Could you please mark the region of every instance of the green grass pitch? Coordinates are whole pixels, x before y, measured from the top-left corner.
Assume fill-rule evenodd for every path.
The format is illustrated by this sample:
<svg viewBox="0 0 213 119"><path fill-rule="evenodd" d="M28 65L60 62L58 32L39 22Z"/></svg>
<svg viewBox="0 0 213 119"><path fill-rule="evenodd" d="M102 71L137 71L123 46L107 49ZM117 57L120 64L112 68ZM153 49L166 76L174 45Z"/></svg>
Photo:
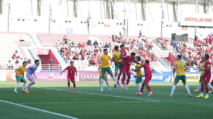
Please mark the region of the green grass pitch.
<svg viewBox="0 0 213 119"><path fill-rule="evenodd" d="M148 97L147 96L148 93L146 89L142 96L135 95L136 92L138 92L134 82L131 82L128 88L129 90L127 91L120 88L113 88L113 82L110 83L112 92L108 91L106 84L104 84L104 90L101 94L98 82L76 82L77 88L77 92L72 92L73 88L71 83L71 92L67 92L67 82L47 82L38 82L29 89L30 94L27 94L21 91L22 84L20 84L18 90L18 94L13 92L15 84L15 82L0 82L0 119L64 119L68 118L85 119L150 119L212 119L213 103L213 94L210 94L210 99L198 98L195 97L200 93L192 91L197 88L196 87L198 83L188 83L190 90L192 94L192 97L189 97L185 88L180 81L175 91L173 98L169 97L171 90L172 86L172 82L151 82L150 84L153 94L152 96ZM47 113L50 111L52 113ZM67 117L63 116L66 115Z"/></svg>

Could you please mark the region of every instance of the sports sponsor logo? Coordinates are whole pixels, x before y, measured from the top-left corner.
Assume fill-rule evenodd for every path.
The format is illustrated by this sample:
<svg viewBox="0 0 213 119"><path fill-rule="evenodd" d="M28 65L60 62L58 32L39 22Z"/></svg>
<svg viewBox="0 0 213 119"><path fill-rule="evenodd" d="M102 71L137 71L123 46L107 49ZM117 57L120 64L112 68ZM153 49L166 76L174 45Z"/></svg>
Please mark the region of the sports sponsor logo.
<svg viewBox="0 0 213 119"><path fill-rule="evenodd" d="M13 71L9 72L8 70L6 78L8 82L9 81L16 81L16 75L14 71L12 72Z"/></svg>

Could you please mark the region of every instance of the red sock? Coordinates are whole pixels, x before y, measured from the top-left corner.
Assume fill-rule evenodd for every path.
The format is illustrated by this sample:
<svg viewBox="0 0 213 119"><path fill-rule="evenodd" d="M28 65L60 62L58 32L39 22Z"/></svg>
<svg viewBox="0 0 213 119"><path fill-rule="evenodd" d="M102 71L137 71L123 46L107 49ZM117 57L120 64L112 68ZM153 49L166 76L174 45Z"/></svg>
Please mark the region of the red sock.
<svg viewBox="0 0 213 119"><path fill-rule="evenodd" d="M73 82L73 87L76 88L76 84L74 83Z"/></svg>
<svg viewBox="0 0 213 119"><path fill-rule="evenodd" d="M151 92L151 89L149 85L147 84L146 86L148 91Z"/></svg>
<svg viewBox="0 0 213 119"><path fill-rule="evenodd" d="M127 86L129 83L130 79L127 79L126 84Z"/></svg>
<svg viewBox="0 0 213 119"><path fill-rule="evenodd" d="M142 86L140 90L141 94L143 92L144 88L144 86Z"/></svg>
<svg viewBox="0 0 213 119"><path fill-rule="evenodd" d="M123 76L122 80L122 84L125 84L125 78Z"/></svg>
<svg viewBox="0 0 213 119"><path fill-rule="evenodd" d="M208 93L209 89L207 85L205 87L206 93Z"/></svg>
<svg viewBox="0 0 213 119"><path fill-rule="evenodd" d="M204 91L204 87L205 86L201 85L201 90L202 94Z"/></svg>
<svg viewBox="0 0 213 119"><path fill-rule="evenodd" d="M70 82L68 82L68 87L70 87Z"/></svg>

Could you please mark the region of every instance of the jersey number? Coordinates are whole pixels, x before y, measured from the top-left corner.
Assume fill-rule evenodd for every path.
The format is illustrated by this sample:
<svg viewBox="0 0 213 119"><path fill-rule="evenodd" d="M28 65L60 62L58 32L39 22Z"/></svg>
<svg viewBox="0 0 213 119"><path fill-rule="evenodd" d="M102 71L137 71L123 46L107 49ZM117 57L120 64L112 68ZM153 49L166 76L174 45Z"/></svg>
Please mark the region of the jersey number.
<svg viewBox="0 0 213 119"><path fill-rule="evenodd" d="M180 69L183 69L183 64L180 64Z"/></svg>

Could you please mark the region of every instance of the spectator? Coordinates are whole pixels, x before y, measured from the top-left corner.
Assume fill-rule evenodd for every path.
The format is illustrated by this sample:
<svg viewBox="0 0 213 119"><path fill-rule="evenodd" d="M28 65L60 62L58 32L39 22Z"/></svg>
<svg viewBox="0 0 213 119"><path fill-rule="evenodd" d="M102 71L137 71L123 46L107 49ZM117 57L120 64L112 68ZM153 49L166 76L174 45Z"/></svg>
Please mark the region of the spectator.
<svg viewBox="0 0 213 119"><path fill-rule="evenodd" d="M21 35L19 39L20 42L24 42L24 40Z"/></svg>
<svg viewBox="0 0 213 119"><path fill-rule="evenodd" d="M67 40L67 36L65 34L63 38L64 41Z"/></svg>
<svg viewBox="0 0 213 119"><path fill-rule="evenodd" d="M111 39L112 37L112 41L114 41L114 37L115 38L113 34L112 35Z"/></svg>
<svg viewBox="0 0 213 119"><path fill-rule="evenodd" d="M84 41L81 45L82 48L86 48L84 43Z"/></svg>
<svg viewBox="0 0 213 119"><path fill-rule="evenodd" d="M98 43L96 39L94 43L95 48L98 47Z"/></svg>
<svg viewBox="0 0 213 119"><path fill-rule="evenodd" d="M123 41L118 37L116 35L117 41L119 43Z"/></svg>
<svg viewBox="0 0 213 119"><path fill-rule="evenodd" d="M12 70L13 68L13 66L10 59L7 65L8 66L8 70Z"/></svg>
<svg viewBox="0 0 213 119"><path fill-rule="evenodd" d="M15 64L19 64L19 60L17 59L16 58Z"/></svg>
<svg viewBox="0 0 213 119"><path fill-rule="evenodd" d="M16 54L15 56L15 52L12 57L12 59L17 59Z"/></svg>
<svg viewBox="0 0 213 119"><path fill-rule="evenodd" d="M15 52L15 55L18 59L19 57L19 55L17 49Z"/></svg>
<svg viewBox="0 0 213 119"><path fill-rule="evenodd" d="M91 40L88 40L87 43L88 46L92 46Z"/></svg>
<svg viewBox="0 0 213 119"><path fill-rule="evenodd" d="M74 44L75 49L76 48L78 48L78 46L76 42Z"/></svg>
<svg viewBox="0 0 213 119"><path fill-rule="evenodd" d="M109 43L109 47L111 50L112 46L111 43Z"/></svg>
<svg viewBox="0 0 213 119"><path fill-rule="evenodd" d="M140 38L142 35L142 33L140 29L139 36Z"/></svg>
<svg viewBox="0 0 213 119"><path fill-rule="evenodd" d="M117 40L117 36L115 35L113 41L115 42L119 42Z"/></svg>
<svg viewBox="0 0 213 119"><path fill-rule="evenodd" d="M77 48L81 48L81 43L79 42L77 46L79 47Z"/></svg>
<svg viewBox="0 0 213 119"><path fill-rule="evenodd" d="M61 43L58 39L57 44L57 45L61 44Z"/></svg>
<svg viewBox="0 0 213 119"><path fill-rule="evenodd" d="M109 46L106 41L104 49L105 48L109 48Z"/></svg>
<svg viewBox="0 0 213 119"><path fill-rule="evenodd" d="M63 54L64 53L64 49L63 46L60 50L60 53Z"/></svg>
<svg viewBox="0 0 213 119"><path fill-rule="evenodd" d="M68 39L64 40L64 44L68 44L67 40Z"/></svg>
<svg viewBox="0 0 213 119"><path fill-rule="evenodd" d="M149 46L152 51L152 49L153 45L151 41L149 45Z"/></svg>
<svg viewBox="0 0 213 119"><path fill-rule="evenodd" d="M70 47L74 47L74 42L72 41L70 45Z"/></svg>
<svg viewBox="0 0 213 119"><path fill-rule="evenodd" d="M90 60L90 65L94 66L94 59L93 56Z"/></svg>
<svg viewBox="0 0 213 119"><path fill-rule="evenodd" d="M71 44L71 40L69 39L67 39L67 44Z"/></svg>
<svg viewBox="0 0 213 119"><path fill-rule="evenodd" d="M129 38L128 44L132 44L131 38L130 40Z"/></svg>
<svg viewBox="0 0 213 119"><path fill-rule="evenodd" d="M83 50L82 48L79 54L83 57L82 58L86 55L85 54Z"/></svg>
<svg viewBox="0 0 213 119"><path fill-rule="evenodd" d="M28 64L31 64L31 59L30 58L27 60Z"/></svg>
<svg viewBox="0 0 213 119"><path fill-rule="evenodd" d="M123 44L126 44L127 42L126 38L123 42Z"/></svg>
<svg viewBox="0 0 213 119"><path fill-rule="evenodd" d="M87 53L87 55L91 55L89 50Z"/></svg>

